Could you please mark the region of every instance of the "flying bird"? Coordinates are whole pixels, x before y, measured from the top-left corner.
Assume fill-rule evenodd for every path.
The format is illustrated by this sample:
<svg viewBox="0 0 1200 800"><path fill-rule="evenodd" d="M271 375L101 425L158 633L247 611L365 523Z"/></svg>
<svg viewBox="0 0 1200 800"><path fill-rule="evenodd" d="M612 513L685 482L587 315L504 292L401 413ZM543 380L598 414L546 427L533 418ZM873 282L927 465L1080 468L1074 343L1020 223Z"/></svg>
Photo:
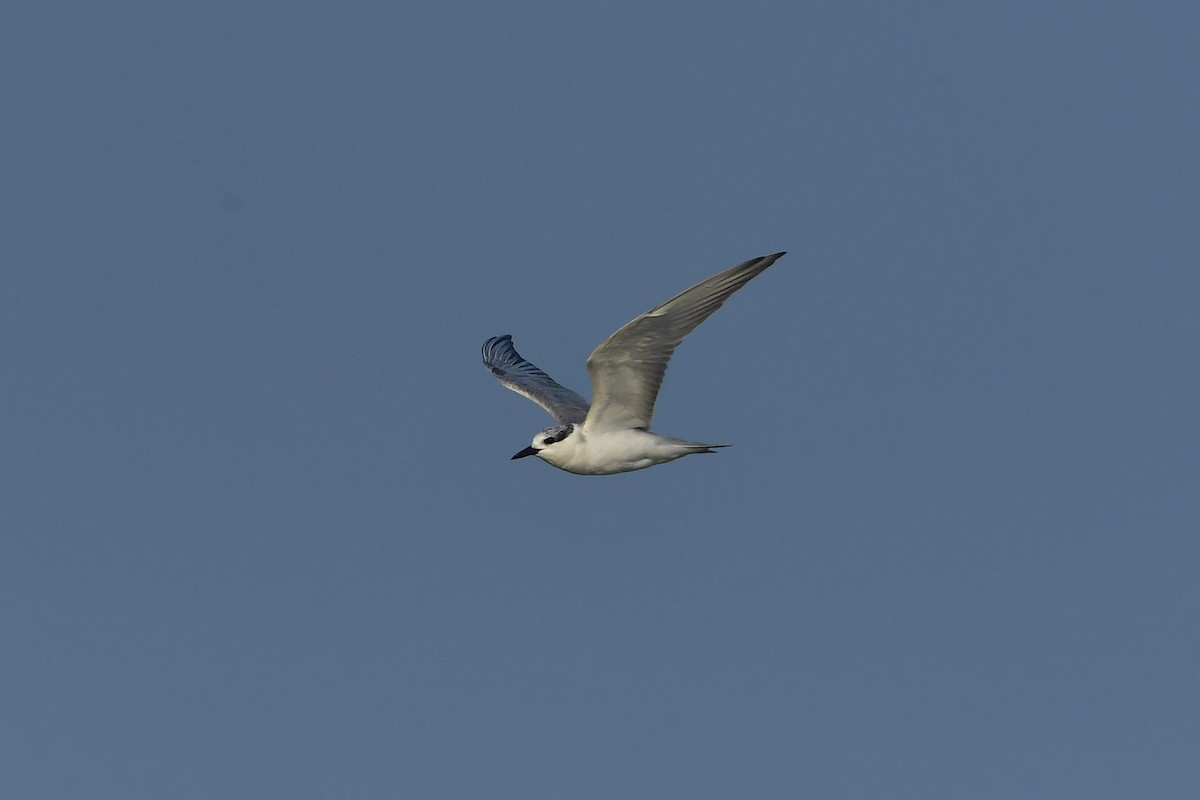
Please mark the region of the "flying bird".
<svg viewBox="0 0 1200 800"><path fill-rule="evenodd" d="M731 295L786 254L782 252L744 262L703 281L627 323L596 348L586 361L594 392L591 404L518 354L509 335L490 338L482 345L483 363L504 386L538 404L554 418L557 424L536 434L530 446L512 456L513 460L533 455L562 470L581 475L603 475L632 471L668 462L690 454L715 452L719 445L680 440L649 431L656 399L670 358L683 339L716 311Z"/></svg>

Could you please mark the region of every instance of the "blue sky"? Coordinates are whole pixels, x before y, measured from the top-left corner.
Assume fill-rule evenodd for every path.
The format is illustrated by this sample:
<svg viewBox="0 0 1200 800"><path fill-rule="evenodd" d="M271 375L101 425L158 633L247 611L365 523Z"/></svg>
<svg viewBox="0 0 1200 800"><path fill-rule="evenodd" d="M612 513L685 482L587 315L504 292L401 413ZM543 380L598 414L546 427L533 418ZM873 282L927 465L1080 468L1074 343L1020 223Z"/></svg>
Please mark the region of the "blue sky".
<svg viewBox="0 0 1200 800"><path fill-rule="evenodd" d="M4 13L0 311L3 350L0 535L0 781L9 797L572 797L1194 797L1200 789L1200 587L1200 425L1198 12L1185 3L716 3L92 4L30 3ZM549 418L497 384L478 362L483 339L510 332L524 356L587 396L586 353L623 322L717 270L778 249L790 252L689 338L673 359L654 420L659 432L734 447L630 475L582 479L533 460L508 461Z"/></svg>

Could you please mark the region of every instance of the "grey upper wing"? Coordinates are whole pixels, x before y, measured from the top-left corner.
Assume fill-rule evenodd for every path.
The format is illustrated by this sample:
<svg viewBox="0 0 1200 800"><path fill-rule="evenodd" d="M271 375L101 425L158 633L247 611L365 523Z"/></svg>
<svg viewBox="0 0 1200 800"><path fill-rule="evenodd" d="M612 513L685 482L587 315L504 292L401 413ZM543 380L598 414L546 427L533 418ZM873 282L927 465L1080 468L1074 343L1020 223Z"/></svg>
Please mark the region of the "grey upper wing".
<svg viewBox="0 0 1200 800"><path fill-rule="evenodd" d="M588 358L588 367L593 386L593 401L586 426L604 429L649 428L656 399L670 358L682 340L723 304L728 297L770 266L785 253L780 253L749 260L701 282L623 326L596 349Z"/></svg>
<svg viewBox="0 0 1200 800"><path fill-rule="evenodd" d="M484 364L497 378L507 388L532 400L552 415L559 424L580 423L587 417L589 403L578 394L554 381L550 376L522 357L513 346L511 334L488 339L484 344L482 350Z"/></svg>

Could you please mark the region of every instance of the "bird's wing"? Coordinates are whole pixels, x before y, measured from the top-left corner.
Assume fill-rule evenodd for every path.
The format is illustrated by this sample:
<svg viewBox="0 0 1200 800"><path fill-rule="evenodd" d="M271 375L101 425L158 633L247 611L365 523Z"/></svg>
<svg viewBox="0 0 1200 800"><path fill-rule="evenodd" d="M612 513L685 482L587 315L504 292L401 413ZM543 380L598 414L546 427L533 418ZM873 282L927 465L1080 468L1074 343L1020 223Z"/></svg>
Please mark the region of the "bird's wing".
<svg viewBox="0 0 1200 800"><path fill-rule="evenodd" d="M705 280L623 326L598 347L588 358L588 368L593 386L593 401L585 427L600 430L613 430L649 427L658 393L670 358L682 340L723 304L728 297L770 266L785 253L779 253L749 260Z"/></svg>
<svg viewBox="0 0 1200 800"><path fill-rule="evenodd" d="M521 356L513 346L511 334L488 339L482 347L483 363L502 384L511 390L528 398L550 413L559 424L580 423L587 417L589 403L578 394L554 381L551 377Z"/></svg>

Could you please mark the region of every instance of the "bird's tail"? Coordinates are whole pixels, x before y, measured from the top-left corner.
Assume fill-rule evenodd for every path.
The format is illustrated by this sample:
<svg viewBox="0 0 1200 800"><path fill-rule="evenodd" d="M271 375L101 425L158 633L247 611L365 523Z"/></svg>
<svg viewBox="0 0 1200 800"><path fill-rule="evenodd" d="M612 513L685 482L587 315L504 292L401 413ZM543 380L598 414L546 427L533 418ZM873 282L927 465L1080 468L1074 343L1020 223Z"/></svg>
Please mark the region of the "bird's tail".
<svg viewBox="0 0 1200 800"><path fill-rule="evenodd" d="M716 453L719 448L729 447L731 445L719 444L713 444L691 443L687 443L689 450L689 454L695 454Z"/></svg>

